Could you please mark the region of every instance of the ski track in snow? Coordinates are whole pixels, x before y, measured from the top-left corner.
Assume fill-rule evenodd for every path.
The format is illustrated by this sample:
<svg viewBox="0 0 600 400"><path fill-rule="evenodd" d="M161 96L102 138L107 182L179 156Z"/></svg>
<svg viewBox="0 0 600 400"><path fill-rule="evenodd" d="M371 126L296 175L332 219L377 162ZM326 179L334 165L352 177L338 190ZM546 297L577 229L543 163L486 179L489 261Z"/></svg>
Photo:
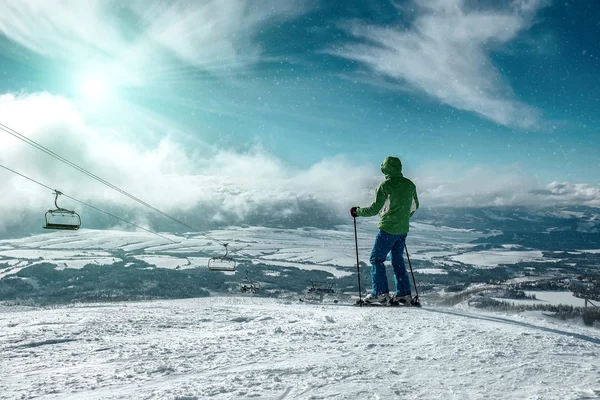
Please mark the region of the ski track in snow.
<svg viewBox="0 0 600 400"><path fill-rule="evenodd" d="M0 307L0 391L3 399L264 399L514 399L600 399L600 331L539 318L459 310L454 308L365 308L294 303L289 301L248 297L215 297L199 299L84 305L47 309L28 309L21 307Z"/></svg>

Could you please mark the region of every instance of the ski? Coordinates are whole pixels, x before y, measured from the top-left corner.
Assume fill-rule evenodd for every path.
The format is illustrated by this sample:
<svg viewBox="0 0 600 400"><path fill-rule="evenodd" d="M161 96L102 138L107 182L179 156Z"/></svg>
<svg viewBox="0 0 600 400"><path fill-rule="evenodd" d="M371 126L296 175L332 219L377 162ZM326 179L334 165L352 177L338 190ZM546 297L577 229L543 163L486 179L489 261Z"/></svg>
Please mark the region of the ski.
<svg viewBox="0 0 600 400"><path fill-rule="evenodd" d="M322 302L308 301L299 297L298 301L302 304L318 306L336 306L357 307L380 308L422 308L420 302L414 302L414 304L409 304L405 305L399 304L392 304L384 303L386 304L376 303L367 303L363 301L362 304L358 299L354 302L351 302L342 300L330 302Z"/></svg>
<svg viewBox="0 0 600 400"><path fill-rule="evenodd" d="M371 307L375 308L379 307L386 308L420 308L422 307L418 297L415 296L412 300L410 304L405 304L392 301L388 301L384 303L368 303L361 299L356 299L353 303L351 299L337 299L330 301L324 302L316 300L311 300L302 297L298 297L298 302L305 304L327 306L332 306Z"/></svg>
<svg viewBox="0 0 600 400"><path fill-rule="evenodd" d="M398 307L421 307L421 306L418 294L414 297L408 296L398 296L400 297L393 296L389 296L382 302L369 302L360 298L356 300L355 305L359 306ZM410 297L410 302L407 301Z"/></svg>
<svg viewBox="0 0 600 400"><path fill-rule="evenodd" d="M357 300L353 305L360 307L364 306L367 307L386 307L409 308L414 308L412 307L420 308L421 306L420 301L416 298L409 304L402 304L393 302L381 303L368 303L364 301Z"/></svg>

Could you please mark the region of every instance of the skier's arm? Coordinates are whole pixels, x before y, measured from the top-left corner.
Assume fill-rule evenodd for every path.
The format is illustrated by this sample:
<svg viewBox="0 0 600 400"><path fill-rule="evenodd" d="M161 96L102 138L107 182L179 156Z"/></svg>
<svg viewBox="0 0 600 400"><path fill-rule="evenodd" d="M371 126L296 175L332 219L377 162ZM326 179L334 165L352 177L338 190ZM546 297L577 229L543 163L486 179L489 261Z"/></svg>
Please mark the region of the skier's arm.
<svg viewBox="0 0 600 400"><path fill-rule="evenodd" d="M384 205L387 197L383 190L383 186L384 185L380 184L376 192L375 198L373 202L370 206L363 208L358 208L356 214L361 217L370 217L378 214Z"/></svg>
<svg viewBox="0 0 600 400"><path fill-rule="evenodd" d="M410 217L412 217L416 211L417 210L419 209L419 202L417 194L416 187L415 188L413 195L413 199L415 207L415 210L410 212Z"/></svg>

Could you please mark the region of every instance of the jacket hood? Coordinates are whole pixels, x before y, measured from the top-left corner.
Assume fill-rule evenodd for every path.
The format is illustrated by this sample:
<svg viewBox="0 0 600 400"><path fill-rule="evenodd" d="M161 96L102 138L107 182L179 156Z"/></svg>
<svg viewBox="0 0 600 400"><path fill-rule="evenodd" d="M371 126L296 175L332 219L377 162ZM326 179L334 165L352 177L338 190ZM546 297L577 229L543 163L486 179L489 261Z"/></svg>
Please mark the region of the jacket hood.
<svg viewBox="0 0 600 400"><path fill-rule="evenodd" d="M381 165L381 170L384 175L388 179L395 177L402 177L402 165L400 159L396 157L390 156L385 158L385 159Z"/></svg>

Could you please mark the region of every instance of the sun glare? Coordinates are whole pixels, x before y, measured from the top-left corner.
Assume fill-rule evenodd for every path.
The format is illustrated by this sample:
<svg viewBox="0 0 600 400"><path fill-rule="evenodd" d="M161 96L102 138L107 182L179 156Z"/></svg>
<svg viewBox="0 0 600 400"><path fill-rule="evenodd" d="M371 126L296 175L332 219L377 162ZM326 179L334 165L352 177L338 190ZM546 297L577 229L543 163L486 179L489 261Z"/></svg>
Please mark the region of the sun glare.
<svg viewBox="0 0 600 400"><path fill-rule="evenodd" d="M83 81L82 86L82 91L85 97L93 99L100 99L106 97L108 93L108 88L105 82L99 78L95 77L93 78L88 78Z"/></svg>

